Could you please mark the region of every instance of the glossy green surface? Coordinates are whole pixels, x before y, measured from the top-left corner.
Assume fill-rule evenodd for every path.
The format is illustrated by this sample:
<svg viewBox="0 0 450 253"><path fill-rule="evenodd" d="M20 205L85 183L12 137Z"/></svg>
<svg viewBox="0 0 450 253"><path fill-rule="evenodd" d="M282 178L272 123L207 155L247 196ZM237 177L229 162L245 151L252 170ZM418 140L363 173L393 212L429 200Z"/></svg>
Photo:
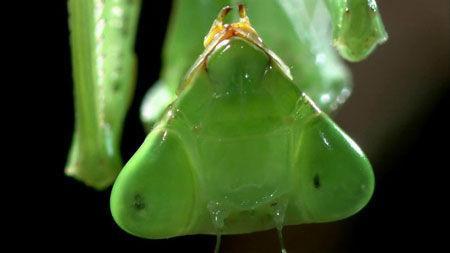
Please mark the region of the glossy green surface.
<svg viewBox="0 0 450 253"><path fill-rule="evenodd" d="M333 33L334 45L342 56L348 60L353 61L359 61L365 58L374 50L377 45L387 41L387 35L375 0L326 0L327 6L331 14L333 26Z"/></svg>
<svg viewBox="0 0 450 253"><path fill-rule="evenodd" d="M133 52L134 41L140 4L140 0L110 0L106 1L98 0L69 0L68 7L70 16L69 21L71 36L72 62L73 68L75 111L75 131L71 149L65 172L89 185L98 189L102 189L110 185L114 180L122 167L119 148L123 123L127 110L133 96L135 79L136 58Z"/></svg>
<svg viewBox="0 0 450 253"><path fill-rule="evenodd" d="M244 0L239 2L245 3L253 26L264 39L264 43L282 58L291 69L295 85L304 92L325 112L331 112L337 109L351 94L352 86L351 77L347 68L341 61L332 46L334 44L345 58L353 61L361 60L369 54L385 37L384 29L378 12L369 11L366 7L375 5L375 1L347 0ZM209 1L195 0L175 0L172 15L163 53L163 67L160 79L148 92L142 104L141 117L147 129L151 129L153 123L157 121L165 108L175 97L175 92L182 79L192 63L204 49L200 40L207 32L219 9L226 5L233 5L237 1L229 0L213 0ZM341 14L346 11L346 6L352 10L352 15ZM333 35L330 27L330 21L333 28ZM362 2L366 3L365 7Z"/></svg>
<svg viewBox="0 0 450 253"><path fill-rule="evenodd" d="M140 148L126 165L115 182L111 196L111 209L113 217L120 227L134 235L147 238L165 238L189 234L223 234L246 233L294 224L332 221L348 217L362 208L370 199L374 186L374 178L370 164L358 146L322 112L315 105L287 76L267 53L245 39L234 37L219 44L205 60L205 64L193 73L193 77L175 100L166 110L163 117L149 134Z"/></svg>

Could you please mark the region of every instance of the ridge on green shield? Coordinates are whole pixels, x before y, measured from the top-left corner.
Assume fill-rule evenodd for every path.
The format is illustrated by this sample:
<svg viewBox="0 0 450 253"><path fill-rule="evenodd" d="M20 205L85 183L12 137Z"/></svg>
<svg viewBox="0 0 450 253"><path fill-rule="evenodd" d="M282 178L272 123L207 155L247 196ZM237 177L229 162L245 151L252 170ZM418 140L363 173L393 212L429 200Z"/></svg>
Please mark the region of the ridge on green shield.
<svg viewBox="0 0 450 253"><path fill-rule="evenodd" d="M181 86L177 97L118 176L111 193L111 211L114 219L121 228L134 235L146 238L164 238L192 234L228 234L247 233L297 224L333 221L351 216L365 206L373 193L374 179L370 163L357 145L293 83L289 68L271 50L264 46L244 15L238 23L224 24L220 14L211 30L213 40L205 39L206 49L193 65Z"/></svg>
<svg viewBox="0 0 450 253"><path fill-rule="evenodd" d="M103 189L112 184L122 167L120 153L120 142L124 119L133 96L136 73L136 58L133 51L136 29L140 6L140 0L110 0L106 1L96 0L70 0L68 4L69 14L70 40L71 44L74 82L75 122L75 130L65 173L99 190Z"/></svg>

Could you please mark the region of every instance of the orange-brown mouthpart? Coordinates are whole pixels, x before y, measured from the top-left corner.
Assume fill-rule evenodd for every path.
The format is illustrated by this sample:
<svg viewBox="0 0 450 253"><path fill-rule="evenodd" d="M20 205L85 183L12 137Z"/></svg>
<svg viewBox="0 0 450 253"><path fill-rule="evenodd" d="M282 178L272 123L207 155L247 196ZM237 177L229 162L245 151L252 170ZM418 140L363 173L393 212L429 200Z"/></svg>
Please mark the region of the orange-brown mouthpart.
<svg viewBox="0 0 450 253"><path fill-rule="evenodd" d="M248 17L246 11L245 5L239 4L238 6L239 10L239 14L240 18L238 22L230 24L224 24L223 20L232 9L232 7L228 6L223 7L219 13L217 17L213 23L207 35L205 36L204 43L205 49L213 41L220 36L220 41L228 39L234 36L241 36L248 37L259 38L259 37L255 30L251 25Z"/></svg>

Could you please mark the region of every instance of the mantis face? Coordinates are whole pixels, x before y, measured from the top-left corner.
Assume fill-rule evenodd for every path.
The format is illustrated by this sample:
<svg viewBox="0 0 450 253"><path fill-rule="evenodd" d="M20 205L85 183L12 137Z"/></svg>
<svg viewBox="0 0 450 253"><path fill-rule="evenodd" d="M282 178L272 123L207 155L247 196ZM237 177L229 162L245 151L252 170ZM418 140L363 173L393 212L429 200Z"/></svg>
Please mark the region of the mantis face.
<svg viewBox="0 0 450 253"><path fill-rule="evenodd" d="M165 238L189 234L222 234L245 233L293 224L330 221L345 218L355 213L367 203L373 191L374 183L371 166L357 145L324 114L294 84L288 68L273 52L266 48L250 24L243 8L240 9L241 19L238 23L224 25L221 20L230 9L224 8L215 22L205 40L206 49L190 70L176 100L167 109L164 116L147 137L143 144L121 172L114 185L111 197L111 210L114 218L120 227L132 234L147 238Z"/></svg>

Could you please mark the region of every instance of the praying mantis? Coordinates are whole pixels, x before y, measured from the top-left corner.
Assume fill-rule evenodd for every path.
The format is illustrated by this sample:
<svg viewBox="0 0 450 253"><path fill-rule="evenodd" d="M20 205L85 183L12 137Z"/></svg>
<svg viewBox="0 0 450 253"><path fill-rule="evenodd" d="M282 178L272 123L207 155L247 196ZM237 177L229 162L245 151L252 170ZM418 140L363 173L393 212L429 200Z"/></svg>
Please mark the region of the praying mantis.
<svg viewBox="0 0 450 253"><path fill-rule="evenodd" d="M359 147L341 130L303 93L293 83L289 67L273 52L265 46L246 16L244 7L240 4L240 22L223 25L223 19L231 7L225 7L214 22L205 41L206 48L191 68L181 86L177 99L167 108L163 117L152 130L142 145L117 178L111 194L111 210L116 222L127 231L138 236L149 238L164 238L189 234L223 234L246 233L294 224L329 221L344 218L356 212L366 204L372 194L374 183L371 166Z"/></svg>
<svg viewBox="0 0 450 253"><path fill-rule="evenodd" d="M119 175L114 184L111 195L111 212L118 225L135 236L154 239L193 234L225 234L246 233L297 224L332 221L351 216L366 205L374 190L374 177L370 163L355 142L337 126L327 114L337 109L351 93L351 83L349 73L329 44L331 38L340 55L351 61L358 61L370 54L377 44L384 42L387 37L374 0L294 0L242 1L236 14L231 13L230 1L176 1L174 17L164 51L165 66L160 81L149 91L142 105L142 119L149 133L142 145L121 170L119 147L123 120L133 93L135 58L132 48L140 2L119 0L69 0L72 51L74 64L76 124L73 146L66 172L99 189L105 188ZM205 48L202 53L198 42L211 20L212 24L204 41ZM333 34L322 26L332 20ZM245 6L255 11L249 20ZM215 20L210 14L221 8ZM227 22L227 17L238 22Z"/></svg>

